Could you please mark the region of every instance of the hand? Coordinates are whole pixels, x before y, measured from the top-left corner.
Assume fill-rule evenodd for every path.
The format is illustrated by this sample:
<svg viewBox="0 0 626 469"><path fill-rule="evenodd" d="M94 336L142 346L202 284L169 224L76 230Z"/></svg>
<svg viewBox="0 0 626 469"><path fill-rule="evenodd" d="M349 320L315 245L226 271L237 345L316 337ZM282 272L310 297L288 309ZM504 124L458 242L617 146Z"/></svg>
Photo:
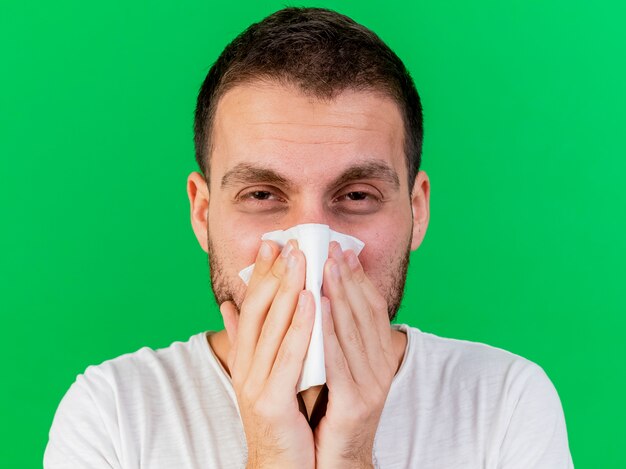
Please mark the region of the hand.
<svg viewBox="0 0 626 469"><path fill-rule="evenodd" d="M393 351L391 331L386 302L365 274L355 253L350 250L343 253L337 242L332 242L324 273L324 296L322 300L322 312L328 396L327 412L315 430L315 439L317 467L360 467L373 467L372 460L373 443L380 418L396 370L397 360Z"/></svg>
<svg viewBox="0 0 626 469"><path fill-rule="evenodd" d="M313 435L306 418L300 411L296 390L313 325L315 310L314 300L309 291L303 291L305 272L305 258L294 241L287 244L279 257L279 250L273 242L264 241L258 253L254 270L238 316L236 306L230 301L224 302L220 307L231 346L228 363L246 436L248 451L248 467L262 467L299 468L314 467L315 456Z"/></svg>

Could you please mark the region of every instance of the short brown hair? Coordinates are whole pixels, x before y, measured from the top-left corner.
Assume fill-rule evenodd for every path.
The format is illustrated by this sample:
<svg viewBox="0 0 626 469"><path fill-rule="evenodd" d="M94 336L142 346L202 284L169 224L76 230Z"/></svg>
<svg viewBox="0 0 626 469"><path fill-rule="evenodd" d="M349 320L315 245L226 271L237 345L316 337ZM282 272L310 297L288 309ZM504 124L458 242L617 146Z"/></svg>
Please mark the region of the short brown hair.
<svg viewBox="0 0 626 469"><path fill-rule="evenodd" d="M423 119L420 99L410 74L400 59L375 33L346 16L327 9L290 7L278 11L249 27L229 43L208 72L198 95L194 121L194 139L196 160L204 177L209 180L209 160L212 146L210 140L213 117L220 97L235 85L260 79L277 81L297 85L301 91L321 99L330 99L345 89L380 91L394 99L402 111L405 129L405 153L410 191L420 167L423 136Z"/></svg>

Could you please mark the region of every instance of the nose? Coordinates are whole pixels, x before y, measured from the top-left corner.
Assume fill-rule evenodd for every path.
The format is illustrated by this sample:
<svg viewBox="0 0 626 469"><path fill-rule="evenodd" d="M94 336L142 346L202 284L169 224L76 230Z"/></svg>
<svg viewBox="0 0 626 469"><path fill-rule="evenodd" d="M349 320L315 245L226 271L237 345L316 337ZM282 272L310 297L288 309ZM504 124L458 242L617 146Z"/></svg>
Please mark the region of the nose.
<svg viewBox="0 0 626 469"><path fill-rule="evenodd" d="M285 228L301 224L313 223L330 225L330 217L327 208L322 200L311 197L299 201L293 205L287 218L285 221L289 224Z"/></svg>

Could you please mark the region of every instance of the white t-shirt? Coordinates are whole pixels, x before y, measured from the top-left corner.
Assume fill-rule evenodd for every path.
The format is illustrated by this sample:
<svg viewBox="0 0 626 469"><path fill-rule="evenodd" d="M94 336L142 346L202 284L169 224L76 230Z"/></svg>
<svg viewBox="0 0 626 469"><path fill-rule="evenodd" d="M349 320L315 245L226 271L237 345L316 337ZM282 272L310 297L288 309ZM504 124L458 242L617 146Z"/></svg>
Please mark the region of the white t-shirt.
<svg viewBox="0 0 626 469"><path fill-rule="evenodd" d="M381 417L374 444L374 464L379 468L462 469L476 468L495 469L531 468L573 469L561 401L552 383L541 367L522 357L501 349L475 342L440 337L403 324L393 326L407 333L407 347L402 364L394 379ZM204 332L193 336L186 342L178 342L156 351L146 347L86 369L84 374L79 375L62 400L55 415L44 457L44 468L149 468L245 468L246 442L231 381L210 347Z"/></svg>

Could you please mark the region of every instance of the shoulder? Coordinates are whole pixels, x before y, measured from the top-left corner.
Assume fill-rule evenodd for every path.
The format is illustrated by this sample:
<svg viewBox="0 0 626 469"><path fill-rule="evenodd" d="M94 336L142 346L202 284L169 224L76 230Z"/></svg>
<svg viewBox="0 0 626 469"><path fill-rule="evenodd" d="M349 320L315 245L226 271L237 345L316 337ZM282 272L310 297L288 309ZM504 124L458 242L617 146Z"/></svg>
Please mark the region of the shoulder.
<svg viewBox="0 0 626 469"><path fill-rule="evenodd" d="M199 333L192 336L186 341L176 341L166 347L154 349L149 347L143 347L133 353L127 353L112 359L107 360L98 365L89 365L83 373L78 375L65 397L64 401L83 395L83 400L87 395L95 402L100 404L114 400L117 404L126 397L146 397L151 394L141 394L142 389L154 389L165 384L174 385L178 382L186 381L191 373L200 374L206 370L206 365L210 360L210 353L206 339L206 333Z"/></svg>
<svg viewBox="0 0 626 469"><path fill-rule="evenodd" d="M193 335L187 342L175 342L166 348L156 349L145 347L133 352L87 367L85 371L77 376L62 399L56 411L50 431L44 459L46 467L65 467L57 462L73 461L74 466L97 467L117 467L116 461L122 450L121 428L142 418L143 409L158 406L164 391L183 386L192 370L197 368L196 363L206 357L201 355L200 346L206 333Z"/></svg>
<svg viewBox="0 0 626 469"><path fill-rule="evenodd" d="M508 418L512 416L514 410L520 402L537 407L549 408L558 413L561 409L560 399L552 382L542 367L538 364L520 355L484 343L438 336L404 324L396 327L406 332L408 337L407 355L396 378L399 386L408 392L412 389L435 400L443 396L449 399L455 399L460 402L473 401L487 403L482 409L500 413Z"/></svg>
<svg viewBox="0 0 626 469"><path fill-rule="evenodd" d="M190 371L197 367L197 363L206 357L200 352L203 345L208 352L208 347L204 344L205 334L200 333L190 337L187 341L176 341L166 347L158 348L143 347L134 352L125 354L105 361L100 364L88 366L84 372L78 375L75 382L69 390L75 393L81 391L90 394L95 402L110 402L112 396L117 401L133 396L146 389L154 389L165 383L174 383L185 380Z"/></svg>
<svg viewBox="0 0 626 469"><path fill-rule="evenodd" d="M527 358L504 349L480 342L444 337L422 331L415 327L403 324L397 326L399 330L404 330L408 337L409 344L407 362L424 373L433 374L443 374L446 378L458 381L460 385L472 383L479 379L485 381L504 381L520 383L530 379L548 378L540 366Z"/></svg>
<svg viewBox="0 0 626 469"><path fill-rule="evenodd" d="M457 414L466 417L474 427L480 422L490 429L499 452L499 467L513 468L530 467L572 468L564 414L560 399L554 384L540 365L515 353L483 343L437 336L407 325L400 325L396 326L407 333L409 345L405 368L401 387L413 394L417 392L422 400L434 406L452 406Z"/></svg>
<svg viewBox="0 0 626 469"><path fill-rule="evenodd" d="M105 361L98 365L89 366L85 371L84 375L87 376L98 374L109 375L112 379L121 374L135 373L141 371L143 375L156 367L163 367L170 368L174 366L187 365L192 363L197 357L198 352L197 345L201 344L207 345L202 341L206 341L206 333L199 333L192 336L186 341L175 341L166 347L160 348L143 347L136 351L131 353L127 353L112 359Z"/></svg>

